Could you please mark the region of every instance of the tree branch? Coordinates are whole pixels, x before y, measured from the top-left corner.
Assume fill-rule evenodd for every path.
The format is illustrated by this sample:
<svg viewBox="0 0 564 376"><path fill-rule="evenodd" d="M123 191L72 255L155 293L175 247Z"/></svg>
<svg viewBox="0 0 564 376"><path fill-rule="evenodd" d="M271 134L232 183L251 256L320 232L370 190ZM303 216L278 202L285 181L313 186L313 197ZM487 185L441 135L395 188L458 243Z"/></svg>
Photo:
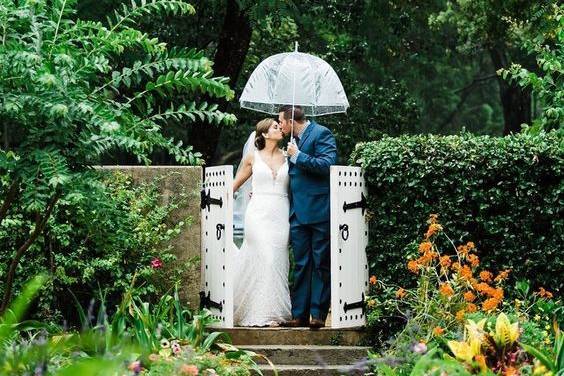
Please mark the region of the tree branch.
<svg viewBox="0 0 564 376"><path fill-rule="evenodd" d="M20 180L16 178L11 184L8 188L5 199L0 208L0 224L1 224L6 215L8 210L11 206L15 200L19 192L20 184Z"/></svg>
<svg viewBox="0 0 564 376"><path fill-rule="evenodd" d="M42 218L37 223L32 233L26 242L17 250L16 254L12 260L6 279L4 294L0 308L0 314L3 314L7 308L11 298L13 283L15 276L16 269L22 257L43 231L50 216L57 202L61 196L61 191L57 191L50 200Z"/></svg>

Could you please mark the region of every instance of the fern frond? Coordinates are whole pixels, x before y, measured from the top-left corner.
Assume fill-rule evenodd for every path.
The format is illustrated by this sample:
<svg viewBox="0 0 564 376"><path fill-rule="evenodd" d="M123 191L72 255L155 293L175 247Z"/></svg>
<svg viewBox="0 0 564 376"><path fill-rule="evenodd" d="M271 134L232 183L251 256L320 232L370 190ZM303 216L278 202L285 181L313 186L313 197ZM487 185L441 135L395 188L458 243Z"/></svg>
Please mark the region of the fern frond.
<svg viewBox="0 0 564 376"><path fill-rule="evenodd" d="M182 15L189 14L191 15L195 13L195 8L191 5L182 1L174 0L139 0L141 1L132 0L129 7L124 4L122 6L121 12L115 11L114 14L114 19L108 18L108 23L112 32L124 24L128 24L138 20L143 17L149 16L153 16L165 13L169 15Z"/></svg>

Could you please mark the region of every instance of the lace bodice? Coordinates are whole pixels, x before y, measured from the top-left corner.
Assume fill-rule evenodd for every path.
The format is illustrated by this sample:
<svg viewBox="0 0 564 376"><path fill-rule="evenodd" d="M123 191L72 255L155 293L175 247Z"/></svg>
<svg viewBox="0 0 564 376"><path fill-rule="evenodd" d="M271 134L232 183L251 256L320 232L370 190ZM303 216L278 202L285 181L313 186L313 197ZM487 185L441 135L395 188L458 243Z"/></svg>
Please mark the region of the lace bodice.
<svg viewBox="0 0 564 376"><path fill-rule="evenodd" d="M262 158L259 151L255 151L254 157L254 161L252 169L253 174L252 177L252 190L253 194L264 194L287 195L289 187L288 162L286 161L279 167L278 171L273 171Z"/></svg>

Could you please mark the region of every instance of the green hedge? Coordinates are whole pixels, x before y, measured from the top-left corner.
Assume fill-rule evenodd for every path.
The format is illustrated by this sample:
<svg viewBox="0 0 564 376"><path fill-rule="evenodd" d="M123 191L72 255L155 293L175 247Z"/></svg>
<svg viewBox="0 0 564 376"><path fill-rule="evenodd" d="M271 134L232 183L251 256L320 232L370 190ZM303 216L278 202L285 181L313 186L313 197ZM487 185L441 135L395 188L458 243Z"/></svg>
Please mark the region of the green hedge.
<svg viewBox="0 0 564 376"><path fill-rule="evenodd" d="M495 271L511 267L513 279L530 279L534 285L556 291L564 289L564 215L564 186L562 175L564 160L564 146L562 134L553 132L537 135L521 134L502 138L465 134L454 136L422 135L418 136L386 137L379 141L358 144L350 162L364 167L369 192L371 212L369 255L373 274L405 285L413 281L405 269L405 257L413 241L421 240L427 226L425 221L430 213L437 213L447 232L456 242L475 241L482 264Z"/></svg>

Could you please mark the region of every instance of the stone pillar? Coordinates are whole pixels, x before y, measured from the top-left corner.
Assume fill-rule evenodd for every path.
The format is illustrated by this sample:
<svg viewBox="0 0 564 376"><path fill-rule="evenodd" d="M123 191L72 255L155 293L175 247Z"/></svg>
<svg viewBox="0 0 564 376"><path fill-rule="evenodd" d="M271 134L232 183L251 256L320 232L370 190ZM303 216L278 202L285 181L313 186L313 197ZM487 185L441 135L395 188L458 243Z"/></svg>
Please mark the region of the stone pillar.
<svg viewBox="0 0 564 376"><path fill-rule="evenodd" d="M190 259L197 257L197 262L183 273L179 293L180 297L192 309L197 309L199 305L199 293L201 285L200 256L201 243L200 216L200 194L202 174L202 168L189 166L102 166L101 169L119 171L132 177L134 183L152 183L157 177L160 181L159 188L163 205L168 203L172 198L181 193L185 193L188 197L185 204L172 212L169 219L171 224L175 224L190 217L192 221L184 227L182 232L173 240L172 247L179 263L183 263ZM173 286L163 286L164 290Z"/></svg>

